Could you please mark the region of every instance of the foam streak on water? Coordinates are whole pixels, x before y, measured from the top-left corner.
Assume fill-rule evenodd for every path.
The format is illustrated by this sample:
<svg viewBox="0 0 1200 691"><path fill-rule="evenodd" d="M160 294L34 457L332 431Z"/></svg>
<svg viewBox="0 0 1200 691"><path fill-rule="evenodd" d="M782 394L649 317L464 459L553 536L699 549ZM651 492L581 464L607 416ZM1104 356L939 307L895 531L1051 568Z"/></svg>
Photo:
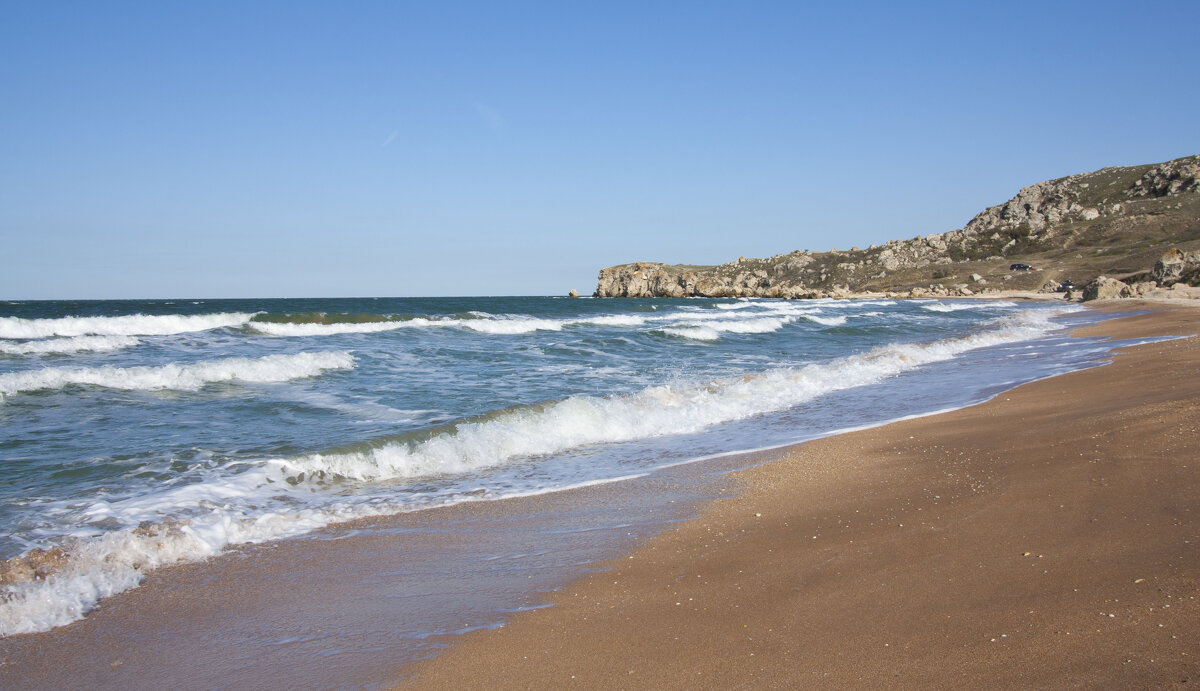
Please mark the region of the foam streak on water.
<svg viewBox="0 0 1200 691"><path fill-rule="evenodd" d="M63 388L70 385L86 385L125 390L195 390L214 382L279 382L314 376L328 370L353 368L354 358L348 351L301 353L293 355L270 355L257 358L231 358L193 363L121 368L108 366L98 367L52 367L0 374L0 401L17 393Z"/></svg>
<svg viewBox="0 0 1200 691"><path fill-rule="evenodd" d="M964 301L570 300L547 298L464 298L96 303L17 303L0 312L0 466L9 482L0 486L0 558L8 559L0 586L0 635L46 630L76 620L106 596L134 587L156 567L215 555L233 545L281 539L350 519L531 494L640 475L693 458L803 439L838 430L981 400L1008 385L1099 362L1107 348L1055 334L1068 308Z"/></svg>
<svg viewBox="0 0 1200 691"><path fill-rule="evenodd" d="M140 335L162 335L201 331L225 327L239 326L247 322L253 315L245 312L224 314L173 315L147 315L139 314L119 316L82 317L70 316L56 318L26 319L15 317L0 317L0 339L25 339L58 336L107 335L133 336Z"/></svg>
<svg viewBox="0 0 1200 691"><path fill-rule="evenodd" d="M69 354L89 351L100 352L117 350L134 346L141 342L138 338L127 336L76 336L70 337L23 341L0 341L0 353L13 355L34 354Z"/></svg>

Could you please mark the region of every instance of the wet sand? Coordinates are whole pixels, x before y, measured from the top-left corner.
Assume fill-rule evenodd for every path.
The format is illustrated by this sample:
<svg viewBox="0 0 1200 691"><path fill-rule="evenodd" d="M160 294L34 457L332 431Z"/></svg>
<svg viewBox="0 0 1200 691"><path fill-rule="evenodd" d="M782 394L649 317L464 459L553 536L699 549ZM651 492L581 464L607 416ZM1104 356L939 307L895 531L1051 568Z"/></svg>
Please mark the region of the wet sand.
<svg viewBox="0 0 1200 691"><path fill-rule="evenodd" d="M400 688L632 688L909 687L963 688L980 685L1055 687L1174 687L1200 683L1200 361L1200 338L1144 344L1121 350L1111 365L1027 384L976 407L796 445L736 477L744 488L735 497L711 502L700 517L678 525L552 596L553 607L518 614L502 629L468 634L439 656L404 668ZM1129 338L1200 333L1200 309L1123 301L1110 309L1158 309L1102 324L1084 334Z"/></svg>
<svg viewBox="0 0 1200 691"><path fill-rule="evenodd" d="M242 547L205 561L156 570L137 588L106 598L82 620L46 632L0 638L0 689L262 689L387 688L408 663L433 655L463 632L494 626L520 610L544 606L546 594L688 515L695 515L694 507L727 491L734 484L721 472L735 467L725 460L705 467L683 466L638 479L528 497L463 504L338 525L304 537Z"/></svg>

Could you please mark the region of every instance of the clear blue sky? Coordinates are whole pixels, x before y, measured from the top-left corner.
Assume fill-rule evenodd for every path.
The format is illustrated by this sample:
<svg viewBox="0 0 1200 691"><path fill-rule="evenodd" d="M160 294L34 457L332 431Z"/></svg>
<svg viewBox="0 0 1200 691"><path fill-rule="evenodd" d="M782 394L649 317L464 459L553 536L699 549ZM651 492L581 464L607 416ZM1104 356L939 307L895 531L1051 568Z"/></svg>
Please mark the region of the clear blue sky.
<svg viewBox="0 0 1200 691"><path fill-rule="evenodd" d="M0 298L56 298L543 294L592 291L599 267L640 259L705 264L803 249L858 246L959 228L983 207L1003 202L1025 184L1102 167L1159 161L1200 152L1200 82L1194 58L1200 3L981 3L627 2L3 2L0 26Z"/></svg>

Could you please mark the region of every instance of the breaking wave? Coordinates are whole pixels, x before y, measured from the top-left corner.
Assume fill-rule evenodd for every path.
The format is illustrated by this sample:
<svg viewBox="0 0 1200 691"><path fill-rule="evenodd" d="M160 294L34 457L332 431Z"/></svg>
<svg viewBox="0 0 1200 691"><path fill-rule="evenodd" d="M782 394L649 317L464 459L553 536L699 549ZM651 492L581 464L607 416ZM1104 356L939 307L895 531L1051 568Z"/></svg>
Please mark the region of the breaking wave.
<svg viewBox="0 0 1200 691"><path fill-rule="evenodd" d="M811 322L826 326L840 326L845 324L847 320L846 316L842 315L830 317L824 317L812 314L807 314L803 317Z"/></svg>
<svg viewBox="0 0 1200 691"><path fill-rule="evenodd" d="M1000 308L1008 308L1015 307L1017 304L1009 301L990 301L972 300L974 301L954 302L936 302L920 305L923 310L945 313L967 310L986 310Z"/></svg>
<svg viewBox="0 0 1200 691"><path fill-rule="evenodd" d="M70 317L35 319L27 319L16 317L0 317L0 339L31 339L91 335L136 336L167 335L239 326L249 321L253 315L249 313L221 313L202 315L146 315L142 314L108 317Z"/></svg>
<svg viewBox="0 0 1200 691"><path fill-rule="evenodd" d="M279 382L314 376L331 369L351 369L355 360L347 350L283 355L270 355L257 358L230 358L189 363L121 368L109 366L95 367L54 367L0 374L0 402L7 396L35 391L61 389L70 385L86 385L125 390L195 390L214 382Z"/></svg>
<svg viewBox="0 0 1200 691"><path fill-rule="evenodd" d="M793 317L759 317L746 319L698 320L693 322L661 329L662 332L670 335L697 340L710 341L719 339L722 333L753 334L768 333L780 330L784 325L793 321Z"/></svg>
<svg viewBox="0 0 1200 691"><path fill-rule="evenodd" d="M304 510L251 517L217 510L197 519L110 532L94 538L74 538L60 547L49 550L34 550L0 565L0 582L8 581L0 593L0 636L44 631L79 620L101 599L137 586L148 571L176 563L201 560L219 553L230 545L259 542L317 529L333 522L371 515L370 506L355 510ZM39 567L50 573L39 573Z"/></svg>
<svg viewBox="0 0 1200 691"><path fill-rule="evenodd" d="M570 321L571 324L585 324L605 326L639 326L647 323L647 317L636 315L614 314L612 315L600 315L582 318Z"/></svg>
<svg viewBox="0 0 1200 691"><path fill-rule="evenodd" d="M439 327L456 327L480 333L499 335L512 335L530 333L537 331L560 331L567 327L579 325L608 326L638 326L646 323L648 318L636 315L611 314L569 319L554 319L538 318L515 315L493 315L481 312L476 312L466 316L452 317L420 317L367 321L344 321L309 318L297 321L256 319L248 323L249 329L265 335L286 337L319 336L353 333L375 333L410 328Z"/></svg>
<svg viewBox="0 0 1200 691"><path fill-rule="evenodd" d="M501 464L515 458L548 455L581 446L696 432L716 424L786 409L830 392L867 385L922 365L948 359L970 350L1040 336L1052 327L1045 315L1029 313L992 331L925 344L892 344L827 363L780 369L752 376L687 385L650 387L632 395L611 397L575 396L555 403L499 413L481 421L458 424L452 430L420 442L394 443L352 453L311 455L268 462L284 478L339 478L374 481L462 472Z"/></svg>
<svg viewBox="0 0 1200 691"><path fill-rule="evenodd" d="M203 560L235 545L260 543L310 532L332 524L412 510L412 506L385 504L345 504L316 508L303 508L256 514L243 511L216 510L184 520L142 524L136 528L109 532L99 536L71 538L57 548L31 550L0 564L0 638L15 634L43 632L79 620L103 598L137 587L148 572L165 566ZM472 491L443 498L424 507L538 494L636 478L637 474L601 480L586 481L554 488L510 491L502 495ZM202 499L228 501L248 494L249 482L240 487L202 488ZM254 471L245 475L262 480L263 473Z"/></svg>
<svg viewBox="0 0 1200 691"><path fill-rule="evenodd" d="M70 538L49 550L31 550L0 565L0 636L46 630L79 619L102 598L136 586L147 572L165 565L208 558L235 544L260 542L310 531L333 523L414 509L406 493L388 492L385 484L372 491L378 500L360 501L345 490L394 480L459 474L595 445L698 432L715 425L791 408L835 391L868 385L926 364L950 359L969 350L1038 337L1053 328L1046 313L1024 313L973 335L921 344L891 344L820 364L780 368L748 376L653 386L623 396L578 395L548 403L500 410L401 441L383 440L344 451L244 462L241 472L203 477L149 494L96 502L87 508L89 523L117 524L125 528ZM80 383L132 389L196 388L213 381L282 381L354 366L350 352L331 351L246 359L234 358L160 367L48 369L0 376L0 392L8 393ZM495 498L500 494L459 491L430 498L430 505ZM778 329L788 317L757 317L736 324ZM717 319L690 328L730 326Z"/></svg>
<svg viewBox="0 0 1200 691"><path fill-rule="evenodd" d="M490 318L466 319L459 321L458 325L470 330L483 333L508 335L528 333L536 331L560 331L568 323L562 320L544 319L525 317L512 317L510 318Z"/></svg>
<svg viewBox="0 0 1200 691"><path fill-rule="evenodd" d="M0 342L0 353L17 355L24 354L68 354L80 352L108 352L138 345L141 340L128 336L76 336L74 337L56 338L18 342Z"/></svg>
<svg viewBox="0 0 1200 691"><path fill-rule="evenodd" d="M254 321L249 324L250 328L265 335L286 337L331 335L353 333L375 333L407 328L450 325L448 320L433 320L420 317L406 320L363 322L308 323L278 322L264 322Z"/></svg>

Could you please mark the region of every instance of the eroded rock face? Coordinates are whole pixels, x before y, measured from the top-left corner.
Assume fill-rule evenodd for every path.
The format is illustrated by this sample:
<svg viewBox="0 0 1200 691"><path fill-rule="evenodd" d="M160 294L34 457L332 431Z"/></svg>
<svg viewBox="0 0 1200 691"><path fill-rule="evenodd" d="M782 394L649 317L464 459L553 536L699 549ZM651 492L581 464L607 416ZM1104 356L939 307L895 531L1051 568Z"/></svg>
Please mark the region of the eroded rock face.
<svg viewBox="0 0 1200 691"><path fill-rule="evenodd" d="M609 267L601 270L595 297L682 297L695 295L695 274L659 263L637 262L637 263Z"/></svg>

